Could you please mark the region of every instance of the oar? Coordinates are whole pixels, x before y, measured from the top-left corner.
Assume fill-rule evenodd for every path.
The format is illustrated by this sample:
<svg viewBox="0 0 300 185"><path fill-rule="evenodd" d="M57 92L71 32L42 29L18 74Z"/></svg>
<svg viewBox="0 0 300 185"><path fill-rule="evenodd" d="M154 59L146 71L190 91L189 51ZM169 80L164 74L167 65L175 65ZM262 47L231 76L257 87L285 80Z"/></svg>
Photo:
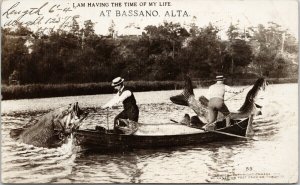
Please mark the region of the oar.
<svg viewBox="0 0 300 185"><path fill-rule="evenodd" d="M87 107L89 108L85 108L84 110L89 112L93 111L92 112L96 113L97 111L95 107Z"/></svg>
<svg viewBox="0 0 300 185"><path fill-rule="evenodd" d="M88 113L88 115L86 116L88 116L92 115L90 113L92 112L97 113L97 111L96 107L87 107L89 108L84 108L82 109L83 111ZM80 122L78 126L76 126L75 130L77 130L82 126L84 122ZM87 117L83 118L86 119L86 118Z"/></svg>
<svg viewBox="0 0 300 185"><path fill-rule="evenodd" d="M109 129L109 112L108 108L106 108L106 112L107 124L107 132Z"/></svg>
<svg viewBox="0 0 300 185"><path fill-rule="evenodd" d="M256 139L248 137L236 135L237 134L232 134L220 131L214 130L206 130L202 128L195 127L191 127L194 128L199 129L207 132L211 132L225 135L239 138L248 139L252 140L257 141ZM170 120L176 123L180 123L172 119ZM237 124L241 123L241 122L245 120L241 120L240 122L236 123Z"/></svg>

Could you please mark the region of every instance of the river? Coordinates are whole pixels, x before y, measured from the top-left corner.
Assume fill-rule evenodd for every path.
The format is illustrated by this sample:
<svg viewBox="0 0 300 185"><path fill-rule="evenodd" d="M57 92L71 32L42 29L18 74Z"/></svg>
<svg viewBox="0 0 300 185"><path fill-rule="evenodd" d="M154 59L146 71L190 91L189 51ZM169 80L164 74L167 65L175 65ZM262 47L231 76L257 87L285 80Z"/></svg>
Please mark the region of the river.
<svg viewBox="0 0 300 185"><path fill-rule="evenodd" d="M267 100L261 116L256 117L254 121L255 141L238 140L212 143L203 145L144 150L137 150L114 153L89 153L81 151L70 138L62 147L51 149L36 147L18 142L10 138L9 133L11 129L20 127L53 109L77 101L80 107L93 107L102 105L112 97L112 95L75 96L52 98L13 100L1 101L1 138L2 150L1 161L2 173L2 183L131 183L223 183L235 183L294 182L298 176L298 84L272 84L267 87ZM170 96L177 95L181 91L171 91L141 92L135 94L140 110L140 122L153 124L160 123L169 123L171 119L180 120L185 113L194 114L189 108L172 104L169 99ZM82 128L93 128L100 123L105 124L107 120L106 113L100 110L96 113L91 113L83 123ZM226 102L230 110L236 110L243 104L247 91ZM207 89L195 89L196 98L207 93ZM114 109L109 112L109 118L110 122L121 109ZM235 87L239 89L244 87Z"/></svg>

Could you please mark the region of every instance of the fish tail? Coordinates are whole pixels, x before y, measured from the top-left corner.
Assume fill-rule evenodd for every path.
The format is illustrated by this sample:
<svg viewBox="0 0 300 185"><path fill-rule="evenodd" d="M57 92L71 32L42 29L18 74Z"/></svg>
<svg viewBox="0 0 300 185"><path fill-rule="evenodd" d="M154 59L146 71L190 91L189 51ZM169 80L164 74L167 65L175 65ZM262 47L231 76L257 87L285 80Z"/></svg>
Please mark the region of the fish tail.
<svg viewBox="0 0 300 185"><path fill-rule="evenodd" d="M170 97L170 100L174 103L180 105L188 106L188 101L191 96L194 96L193 88L191 79L190 78L190 77L186 75L184 78L185 82L184 83L184 87L182 93L178 95Z"/></svg>

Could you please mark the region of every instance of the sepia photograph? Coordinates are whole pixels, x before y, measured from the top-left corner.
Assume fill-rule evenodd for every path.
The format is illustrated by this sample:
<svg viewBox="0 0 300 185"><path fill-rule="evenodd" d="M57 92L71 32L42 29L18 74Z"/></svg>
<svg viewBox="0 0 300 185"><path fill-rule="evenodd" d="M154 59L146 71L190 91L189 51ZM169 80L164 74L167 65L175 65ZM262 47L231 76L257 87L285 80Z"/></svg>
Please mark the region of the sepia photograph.
<svg viewBox="0 0 300 185"><path fill-rule="evenodd" d="M292 0L65 0L2 0L1 8L1 183L127 183L201 183L205 184L230 183L298 183L298 71L299 67L298 20L298 0Z"/></svg>

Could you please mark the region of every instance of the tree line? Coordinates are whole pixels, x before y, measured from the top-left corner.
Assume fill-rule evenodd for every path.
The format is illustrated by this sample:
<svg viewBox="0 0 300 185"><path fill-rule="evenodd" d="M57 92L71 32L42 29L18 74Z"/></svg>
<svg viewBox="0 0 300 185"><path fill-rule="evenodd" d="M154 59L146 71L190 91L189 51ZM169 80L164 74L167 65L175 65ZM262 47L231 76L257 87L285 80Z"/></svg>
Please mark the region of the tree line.
<svg viewBox="0 0 300 185"><path fill-rule="evenodd" d="M288 77L296 77L298 73L298 46L296 38L278 24L274 23L241 29L238 25L231 24L228 28L226 34L228 39L222 40L219 35L221 30L212 24L200 28L193 23L187 26L183 26L179 23L165 22L158 26L152 25L145 27L142 35L131 35L115 36L116 31L113 21L109 29L109 36L95 34L94 23L89 20L85 21L84 27L80 29L78 21L74 20L69 30L53 30L47 34L43 33L34 33L29 28L19 25L14 30L9 28L1 28L2 36L2 59L1 74L2 84L8 84L10 80L14 78L22 84L30 84L37 83L44 84L104 82L110 81L117 76L121 76L128 80L147 80L151 81L182 80L182 74L190 74L191 77L204 79L213 78L216 74L221 73L234 78L252 78L260 76L277 78Z"/></svg>

